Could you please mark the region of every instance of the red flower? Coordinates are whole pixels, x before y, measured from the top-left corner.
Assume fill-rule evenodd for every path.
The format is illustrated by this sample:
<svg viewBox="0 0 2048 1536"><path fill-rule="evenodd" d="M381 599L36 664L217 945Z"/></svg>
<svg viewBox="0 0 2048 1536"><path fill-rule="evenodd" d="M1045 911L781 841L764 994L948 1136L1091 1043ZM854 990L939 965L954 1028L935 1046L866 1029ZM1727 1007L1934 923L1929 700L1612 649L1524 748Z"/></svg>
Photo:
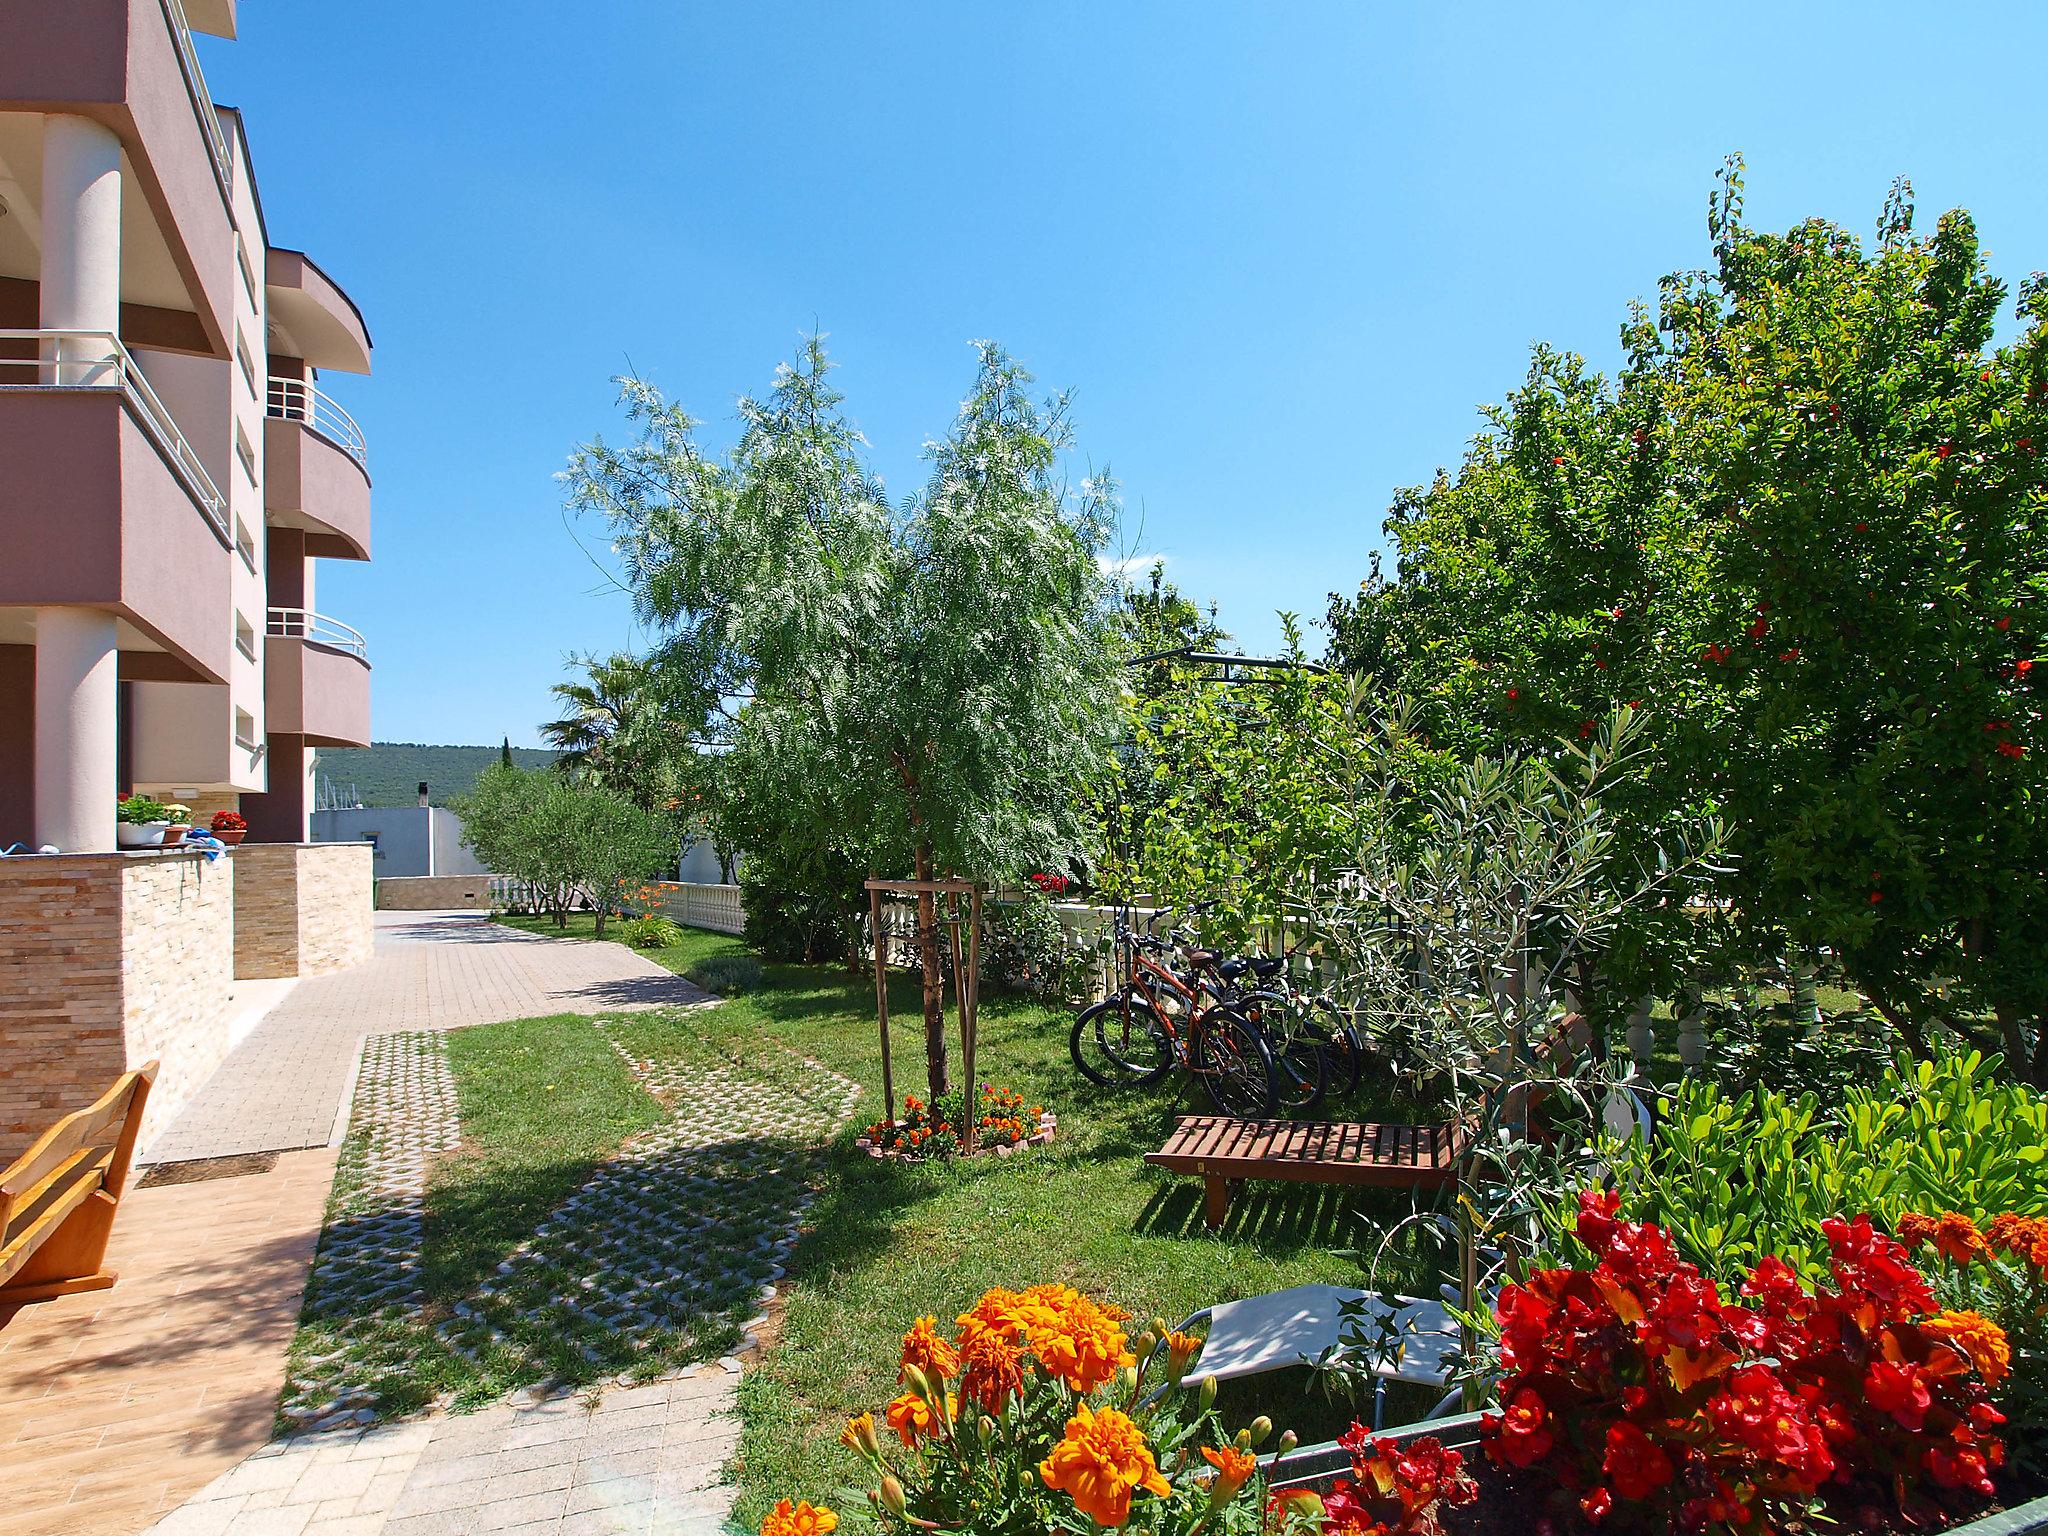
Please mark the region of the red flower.
<svg viewBox="0 0 2048 1536"><path fill-rule="evenodd" d="M1994 749L1998 754L2014 760L2025 758L2026 748L2018 743L2010 741L2002 741L1997 743Z"/></svg>
<svg viewBox="0 0 2048 1536"><path fill-rule="evenodd" d="M1935 452L1938 459L1945 459L1950 456L1953 450L1951 445L1945 444L1941 444L1936 447Z"/></svg>
<svg viewBox="0 0 2048 1536"><path fill-rule="evenodd" d="M2019 659L2013 665L2014 675L2022 679L2026 678L2032 670L2034 664L2032 659Z"/></svg>
<svg viewBox="0 0 2048 1536"><path fill-rule="evenodd" d="M1596 1487L1580 1498L1580 1508L1588 1519L1597 1523L1612 1511L1613 1504L1612 1493L1604 1487Z"/></svg>
<svg viewBox="0 0 2048 1536"><path fill-rule="evenodd" d="M1602 1468L1612 1480L1616 1491L1624 1497L1635 1500L1645 1500L1671 1481L1675 1469L1668 1455L1650 1439L1639 1426L1623 1421L1609 1428Z"/></svg>
<svg viewBox="0 0 2048 1536"><path fill-rule="evenodd" d="M1488 1444L1498 1446L1499 1458L1514 1466L1527 1468L1548 1455L1554 1444L1554 1435L1549 1426L1549 1415L1543 1399L1533 1388L1523 1387L1513 1394L1499 1418L1500 1431L1498 1440Z"/></svg>
<svg viewBox="0 0 2048 1536"><path fill-rule="evenodd" d="M1594 722L1589 719L1581 722L1578 731L1579 738L1584 739L1590 736L1594 728Z"/></svg>
<svg viewBox="0 0 2048 1536"><path fill-rule="evenodd" d="M1991 1497L1996 1491L1989 1475L1990 1467L1984 1454L1970 1448L1953 1451L1938 1445L1929 1448L1926 1454L1926 1465L1934 1480L1943 1487L1968 1489Z"/></svg>
<svg viewBox="0 0 2048 1536"><path fill-rule="evenodd" d="M1554 466L1561 466L1564 462L1563 456L1554 456L1552 462Z"/></svg>
<svg viewBox="0 0 2048 1536"><path fill-rule="evenodd" d="M1780 653L1779 658L1780 662L1789 662L1796 661L1801 653L1800 648L1794 647Z"/></svg>
<svg viewBox="0 0 2048 1536"><path fill-rule="evenodd" d="M1933 1400L1924 1374L1918 1365L1879 1361L1869 1367L1864 1380L1865 1395L1870 1404L1893 1418L1902 1426L1910 1430L1920 1429Z"/></svg>
<svg viewBox="0 0 2048 1536"><path fill-rule="evenodd" d="M1869 904L1875 905L1881 902L1884 894L1880 891L1873 891L1869 897Z"/></svg>
<svg viewBox="0 0 2048 1536"><path fill-rule="evenodd" d="M2003 616L1995 622L1995 628L2001 631L2005 631L2009 630L2011 621L2009 616Z"/></svg>

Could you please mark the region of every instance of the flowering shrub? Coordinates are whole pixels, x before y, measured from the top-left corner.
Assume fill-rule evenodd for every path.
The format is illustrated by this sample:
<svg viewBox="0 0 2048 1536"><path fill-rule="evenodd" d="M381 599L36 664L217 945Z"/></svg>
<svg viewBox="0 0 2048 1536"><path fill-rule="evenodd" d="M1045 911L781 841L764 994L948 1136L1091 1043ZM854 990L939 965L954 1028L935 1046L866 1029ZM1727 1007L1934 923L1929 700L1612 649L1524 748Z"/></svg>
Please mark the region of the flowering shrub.
<svg viewBox="0 0 2048 1536"><path fill-rule="evenodd" d="M211 830L217 833L224 831L242 831L247 829L246 819L240 813L230 810L222 810L213 815L210 822Z"/></svg>
<svg viewBox="0 0 2048 1536"><path fill-rule="evenodd" d="M1818 1497L1867 1527L1881 1523L1880 1500L1892 1500L1909 1520L1992 1493L1991 1471L2003 1464L2002 1419L1985 1390L2004 1376L2006 1339L1996 1324L1974 1313L1944 1312L1902 1246L1874 1230L1867 1216L1824 1220L1831 1283L1808 1289L1788 1264L1766 1255L1740 1285L1741 1299L1723 1298L1716 1282L1682 1259L1662 1227L1617 1220L1619 1195L1588 1190L1580 1196L1577 1236L1596 1261L1591 1269L1542 1269L1503 1289L1495 1308L1501 1331L1501 1411L1483 1420L1484 1447L1495 1464L1545 1473L1593 1521L1626 1514L1633 1523L1690 1531L1770 1527Z"/></svg>
<svg viewBox="0 0 2048 1536"><path fill-rule="evenodd" d="M1320 1498L1323 1536L1437 1536L1444 1508L1472 1504L1478 1497L1478 1485L1465 1473L1462 1453L1444 1447L1435 1437L1422 1437L1404 1442L1372 1435L1356 1423L1338 1442L1351 1459L1353 1479L1340 1479Z"/></svg>
<svg viewBox="0 0 2048 1536"><path fill-rule="evenodd" d="M643 918L661 915L665 912L664 894L656 883L643 881L619 881L615 890L614 908L627 918Z"/></svg>
<svg viewBox="0 0 2048 1536"><path fill-rule="evenodd" d="M878 1484L868 1496L885 1531L941 1529L974 1533L1084 1532L1107 1527L1176 1536L1306 1532L1316 1528L1310 1506L1265 1502L1256 1448L1272 1431L1265 1419L1227 1440L1214 1414L1215 1382L1187 1380L1199 1341L1166 1331L1163 1323L1131 1342L1123 1330L1127 1315L1062 1285L990 1290L943 1335L934 1317L920 1317L902 1342L898 1396L884 1409L882 1429L867 1412L848 1423L841 1442L864 1460ZM833 1511L783 1503L764 1522L761 1536L826 1536L838 1522ZM1277 1442L1280 1455L1294 1446L1290 1434Z"/></svg>
<svg viewBox="0 0 2048 1536"><path fill-rule="evenodd" d="M1066 876L1054 873L1031 873L1025 878L1034 888L1047 897L1064 896L1069 890L1070 882Z"/></svg>
<svg viewBox="0 0 2048 1536"><path fill-rule="evenodd" d="M884 1151L921 1156L948 1156L961 1150L964 1121L963 1101L959 1095L948 1095L930 1104L914 1095L906 1094L901 1119L877 1121L866 1130L866 1141ZM1019 1093L985 1082L980 1085L978 1118L975 1123L976 1146L998 1147L1021 1144L1039 1131L1044 1110L1040 1105L1027 1106Z"/></svg>
<svg viewBox="0 0 2048 1536"><path fill-rule="evenodd" d="M1909 1213L1899 1219L1896 1235L1907 1248L1929 1255L1931 1282L1949 1320L1942 1328L1983 1364L1985 1380L2010 1424L2006 1432L2016 1464L2037 1471L2048 1467L2048 1220L2004 1212L1982 1225L1955 1211L1935 1217Z"/></svg>

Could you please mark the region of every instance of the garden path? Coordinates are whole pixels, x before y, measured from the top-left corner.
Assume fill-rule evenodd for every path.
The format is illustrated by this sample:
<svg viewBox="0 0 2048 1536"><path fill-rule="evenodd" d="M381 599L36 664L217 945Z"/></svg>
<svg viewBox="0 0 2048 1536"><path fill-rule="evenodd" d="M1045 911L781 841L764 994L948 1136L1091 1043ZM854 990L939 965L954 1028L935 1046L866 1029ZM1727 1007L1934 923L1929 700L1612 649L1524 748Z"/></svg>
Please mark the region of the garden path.
<svg viewBox="0 0 2048 1536"><path fill-rule="evenodd" d="M346 1106L363 1041L368 1036L402 1031L446 1029L511 1019L682 1006L709 1001L709 994L622 945L535 936L466 912L378 912L374 958L350 970L301 981L259 1024L143 1154L146 1162L172 1162L337 1144L346 1125Z"/></svg>

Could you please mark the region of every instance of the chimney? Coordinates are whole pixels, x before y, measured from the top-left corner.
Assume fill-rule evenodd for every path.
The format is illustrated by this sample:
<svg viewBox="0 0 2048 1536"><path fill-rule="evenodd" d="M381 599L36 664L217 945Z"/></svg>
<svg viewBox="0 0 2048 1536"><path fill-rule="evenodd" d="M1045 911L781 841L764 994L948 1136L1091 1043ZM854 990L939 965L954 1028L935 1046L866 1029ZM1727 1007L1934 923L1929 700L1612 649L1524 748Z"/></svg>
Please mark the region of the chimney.
<svg viewBox="0 0 2048 1536"><path fill-rule="evenodd" d="M429 783L421 780L418 784L418 805L424 808L430 805Z"/></svg>

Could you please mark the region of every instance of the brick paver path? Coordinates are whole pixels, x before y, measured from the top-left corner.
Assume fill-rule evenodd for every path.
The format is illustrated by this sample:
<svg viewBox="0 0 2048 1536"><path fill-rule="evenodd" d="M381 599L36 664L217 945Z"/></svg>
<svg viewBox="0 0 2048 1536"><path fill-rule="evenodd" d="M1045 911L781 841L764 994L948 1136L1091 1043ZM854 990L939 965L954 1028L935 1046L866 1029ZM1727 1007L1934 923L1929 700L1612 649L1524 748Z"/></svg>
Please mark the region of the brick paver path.
<svg viewBox="0 0 2048 1536"><path fill-rule="evenodd" d="M623 945L528 935L473 913L378 913L375 958L347 971L304 980L261 1022L144 1154L151 1163L334 1144L343 1128L342 1112L364 1038L372 1034L432 1029L567 1013L593 1014L704 1002L709 995Z"/></svg>
<svg viewBox="0 0 2048 1536"><path fill-rule="evenodd" d="M10 1318L0 1308L0 1536L129 1536L268 1442L305 1280L319 1234L336 1154L324 1148L283 1155L269 1174L218 1181L129 1190L120 1209L108 1261L122 1277L115 1288L22 1308Z"/></svg>
<svg viewBox="0 0 2048 1536"><path fill-rule="evenodd" d="M733 1408L738 1375L724 1365L691 1368L644 1386L614 1391L599 1401L569 1395L499 1406L476 1414L280 1441L218 1479L154 1527L153 1536L463 1536L513 1531L551 1536L717 1536L733 1496L718 1480L740 1434Z"/></svg>

